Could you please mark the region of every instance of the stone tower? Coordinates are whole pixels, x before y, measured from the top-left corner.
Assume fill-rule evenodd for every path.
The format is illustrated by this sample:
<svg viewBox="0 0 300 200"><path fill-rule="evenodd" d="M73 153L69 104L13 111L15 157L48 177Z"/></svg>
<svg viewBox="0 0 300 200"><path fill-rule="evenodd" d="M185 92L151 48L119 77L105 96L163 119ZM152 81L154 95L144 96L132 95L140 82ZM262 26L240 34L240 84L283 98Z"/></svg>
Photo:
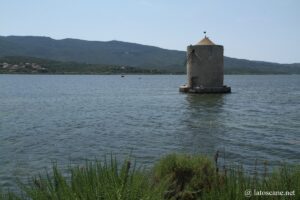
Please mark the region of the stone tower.
<svg viewBox="0 0 300 200"><path fill-rule="evenodd" d="M187 85L181 86L180 89L181 92L202 93L227 93L231 91L231 88L223 85L224 74L224 70L223 66L224 61L223 54L224 50L222 45L217 45L212 42L209 38L205 36L202 40L195 45L191 45L187 47Z"/></svg>

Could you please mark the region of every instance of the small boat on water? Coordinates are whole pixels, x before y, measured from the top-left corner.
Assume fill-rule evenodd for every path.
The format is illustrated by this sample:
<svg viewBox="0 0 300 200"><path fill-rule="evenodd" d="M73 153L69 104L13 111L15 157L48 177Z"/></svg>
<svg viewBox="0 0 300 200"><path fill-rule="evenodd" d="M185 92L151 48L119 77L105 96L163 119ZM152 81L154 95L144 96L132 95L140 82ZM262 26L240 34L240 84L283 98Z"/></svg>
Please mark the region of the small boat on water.
<svg viewBox="0 0 300 200"><path fill-rule="evenodd" d="M121 74L122 79L124 77L126 76L123 74Z"/></svg>

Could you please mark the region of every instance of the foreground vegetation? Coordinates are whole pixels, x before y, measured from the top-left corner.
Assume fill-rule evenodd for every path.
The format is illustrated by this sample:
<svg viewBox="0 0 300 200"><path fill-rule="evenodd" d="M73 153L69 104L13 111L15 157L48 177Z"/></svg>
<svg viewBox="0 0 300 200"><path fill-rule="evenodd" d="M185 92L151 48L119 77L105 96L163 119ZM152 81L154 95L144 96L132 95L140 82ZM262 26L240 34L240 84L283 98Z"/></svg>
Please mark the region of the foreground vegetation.
<svg viewBox="0 0 300 200"><path fill-rule="evenodd" d="M241 166L237 167L228 167L224 166L220 169L217 156L214 161L206 157L200 156L195 156L172 154L162 158L159 162L155 164L152 170L145 170L137 168L135 164L128 160L119 165L116 159L112 157L102 162L88 162L83 166L72 167L69 169L70 175L63 175L55 164L51 173L40 175L31 179L28 184L20 183L20 193L2 192L0 199L70 199L129 200L158 200L162 199L177 200L209 199L213 200L218 199L264 199L300 199L300 170L299 166L283 166L271 172L267 172L267 167L265 167L265 171L259 174L255 172L251 175L247 174ZM288 192L288 195L276 195L262 196L255 194L254 190L259 191L279 191Z"/></svg>

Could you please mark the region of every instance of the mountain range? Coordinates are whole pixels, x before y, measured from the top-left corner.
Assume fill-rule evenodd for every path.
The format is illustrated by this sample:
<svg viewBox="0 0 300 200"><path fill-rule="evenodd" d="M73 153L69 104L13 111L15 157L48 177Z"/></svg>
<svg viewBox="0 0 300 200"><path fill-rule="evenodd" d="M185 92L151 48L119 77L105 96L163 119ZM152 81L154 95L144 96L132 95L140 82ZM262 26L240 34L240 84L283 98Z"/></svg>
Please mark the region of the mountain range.
<svg viewBox="0 0 300 200"><path fill-rule="evenodd" d="M170 50L151 46L113 40L105 42L99 41L89 41L77 39L68 39L56 40L48 37L32 36L0 36L0 57L12 56L33 57L65 62L73 62L89 64L128 66L138 68L160 70L171 73L184 73L185 69L186 51ZM225 57L224 58L224 63L225 73L230 74L300 74L300 63L288 64L282 64L269 62L255 61Z"/></svg>

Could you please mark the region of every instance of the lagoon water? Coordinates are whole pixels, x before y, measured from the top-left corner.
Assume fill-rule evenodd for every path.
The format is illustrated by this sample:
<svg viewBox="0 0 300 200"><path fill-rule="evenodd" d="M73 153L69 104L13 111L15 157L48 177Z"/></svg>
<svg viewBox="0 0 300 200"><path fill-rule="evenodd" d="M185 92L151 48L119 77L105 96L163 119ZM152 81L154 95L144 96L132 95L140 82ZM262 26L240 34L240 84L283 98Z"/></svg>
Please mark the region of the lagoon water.
<svg viewBox="0 0 300 200"><path fill-rule="evenodd" d="M275 166L281 162L300 163L300 75L231 75L225 76L225 83L232 87L232 93L224 95L200 95L182 94L178 92L178 87L186 82L184 75L129 75L124 77L108 75L0 75L0 186L13 186L17 177L22 179L43 172L55 162L64 168L71 163L84 163L85 159L101 159L103 155L112 153L122 157L130 154L140 163L149 166L163 155L172 152L203 153L213 156L218 149L225 158L224 161L230 163L240 162L249 168L253 167L256 159L260 161L268 160L270 165Z"/></svg>

